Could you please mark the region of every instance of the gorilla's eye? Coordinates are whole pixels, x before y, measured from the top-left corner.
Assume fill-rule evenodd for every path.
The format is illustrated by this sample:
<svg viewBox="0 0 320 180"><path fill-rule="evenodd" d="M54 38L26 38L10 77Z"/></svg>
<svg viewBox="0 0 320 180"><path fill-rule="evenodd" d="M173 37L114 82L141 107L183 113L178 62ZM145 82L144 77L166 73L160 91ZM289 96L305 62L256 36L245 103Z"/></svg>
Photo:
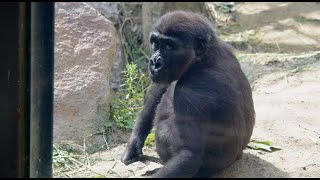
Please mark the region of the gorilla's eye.
<svg viewBox="0 0 320 180"><path fill-rule="evenodd" d="M165 47L166 50L172 50L173 48L173 46L169 44L166 44Z"/></svg>

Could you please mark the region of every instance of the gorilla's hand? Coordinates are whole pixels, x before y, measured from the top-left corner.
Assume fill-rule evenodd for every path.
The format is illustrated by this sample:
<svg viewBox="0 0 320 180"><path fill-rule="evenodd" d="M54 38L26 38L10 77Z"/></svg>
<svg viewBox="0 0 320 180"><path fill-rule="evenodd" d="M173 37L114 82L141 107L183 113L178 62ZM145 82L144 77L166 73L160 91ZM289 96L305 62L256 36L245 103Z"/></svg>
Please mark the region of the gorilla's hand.
<svg viewBox="0 0 320 180"><path fill-rule="evenodd" d="M128 143L128 144L124 153L122 154L121 161L122 162L126 165L130 164L139 160L143 155L142 151L143 143L140 142L138 138L132 138Z"/></svg>

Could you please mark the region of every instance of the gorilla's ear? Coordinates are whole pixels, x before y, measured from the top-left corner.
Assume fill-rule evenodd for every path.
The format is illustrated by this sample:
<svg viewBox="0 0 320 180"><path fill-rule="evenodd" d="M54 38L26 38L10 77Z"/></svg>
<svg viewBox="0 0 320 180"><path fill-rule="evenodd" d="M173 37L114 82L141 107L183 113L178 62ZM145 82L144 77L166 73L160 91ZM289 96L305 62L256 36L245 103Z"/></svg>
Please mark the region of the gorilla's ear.
<svg viewBox="0 0 320 180"><path fill-rule="evenodd" d="M203 38L196 38L195 41L194 46L195 52L197 57L201 57L204 52L206 48L206 40Z"/></svg>

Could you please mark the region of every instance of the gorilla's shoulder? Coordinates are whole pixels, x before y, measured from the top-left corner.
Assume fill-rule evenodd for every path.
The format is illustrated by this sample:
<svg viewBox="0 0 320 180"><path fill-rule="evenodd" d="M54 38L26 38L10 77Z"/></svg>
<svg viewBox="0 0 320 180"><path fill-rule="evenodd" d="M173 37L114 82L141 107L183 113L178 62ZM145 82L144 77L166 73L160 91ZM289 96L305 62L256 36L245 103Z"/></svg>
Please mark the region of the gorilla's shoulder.
<svg viewBox="0 0 320 180"><path fill-rule="evenodd" d="M235 104L239 95L236 89L228 82L228 78L222 73L216 72L201 72L206 74L196 73L192 76L188 77L188 79L181 79L181 81L178 81L175 88L174 96L174 100L173 104L176 112L182 114L189 114L197 116L210 116L218 112L232 108Z"/></svg>

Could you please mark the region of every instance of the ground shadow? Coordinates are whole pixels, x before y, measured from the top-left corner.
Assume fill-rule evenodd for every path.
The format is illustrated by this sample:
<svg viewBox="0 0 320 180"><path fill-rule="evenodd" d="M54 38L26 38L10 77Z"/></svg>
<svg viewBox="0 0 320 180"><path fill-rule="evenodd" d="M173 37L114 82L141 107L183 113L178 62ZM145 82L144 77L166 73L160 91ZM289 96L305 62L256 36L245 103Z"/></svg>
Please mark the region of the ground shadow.
<svg viewBox="0 0 320 180"><path fill-rule="evenodd" d="M217 174L212 176L212 178L288 178L289 174L283 171L282 171L276 167L271 163L260 158L260 157L253 155L249 153L244 153L242 158L226 169L221 172ZM161 168L156 168L149 171L147 171L143 174L140 176L150 176L160 169ZM152 159L156 161L154 162L159 162L158 158ZM151 160L150 157L144 157L148 160Z"/></svg>
<svg viewBox="0 0 320 180"><path fill-rule="evenodd" d="M308 69L312 69L314 67L319 67L320 54L319 52L315 52L307 56L302 56L304 57L286 55L282 56L278 55L271 56L267 55L261 56L246 56L245 58L246 60L241 62L241 67L243 71L246 75L252 87L255 88L256 81L262 78L267 75L277 73L284 73L283 75L275 76L273 81L281 80L281 79L285 80L286 76L290 76L294 73Z"/></svg>
<svg viewBox="0 0 320 180"><path fill-rule="evenodd" d="M249 153L244 153L242 158L229 167L223 171L213 176L215 178L285 178L289 177L289 174L283 171L282 171L276 167L271 163L260 158L260 157L253 155Z"/></svg>

